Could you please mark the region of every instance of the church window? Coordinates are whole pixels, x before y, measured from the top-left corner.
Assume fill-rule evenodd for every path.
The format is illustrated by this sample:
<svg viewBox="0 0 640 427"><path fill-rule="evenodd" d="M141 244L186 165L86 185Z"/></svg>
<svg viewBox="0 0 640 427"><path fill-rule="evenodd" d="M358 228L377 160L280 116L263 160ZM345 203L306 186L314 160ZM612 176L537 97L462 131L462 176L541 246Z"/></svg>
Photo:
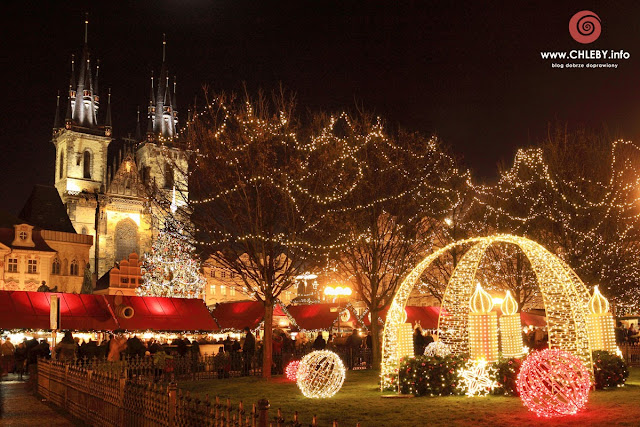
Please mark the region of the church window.
<svg viewBox="0 0 640 427"><path fill-rule="evenodd" d="M83 165L83 169L84 175L83 173L84 178L89 179L91 178L91 154L87 149L84 153Z"/></svg>
<svg viewBox="0 0 640 427"><path fill-rule="evenodd" d="M64 160L64 154L62 150L60 153L59 172L59 179L61 179L63 178Z"/></svg>
<svg viewBox="0 0 640 427"><path fill-rule="evenodd" d="M214 269L211 269L210 272L210 276L211 278L215 278L216 277L216 273Z"/></svg>
<svg viewBox="0 0 640 427"><path fill-rule="evenodd" d="M164 188L166 189L170 189L173 187L174 183L174 178L173 167L168 163L166 163L165 166Z"/></svg>
<svg viewBox="0 0 640 427"><path fill-rule="evenodd" d="M117 223L115 230L115 259L117 260L128 259L131 253L138 253L138 228L135 222L131 218L126 218Z"/></svg>
<svg viewBox="0 0 640 427"><path fill-rule="evenodd" d="M28 261L27 267L27 272L33 274L37 273L37 260L31 259L29 260Z"/></svg>
<svg viewBox="0 0 640 427"><path fill-rule="evenodd" d="M53 261L52 266L52 274L57 275L61 274L60 273L60 267L61 269L60 260L57 258L56 257Z"/></svg>
<svg viewBox="0 0 640 427"><path fill-rule="evenodd" d="M8 261L8 272L18 272L18 259L16 258L9 258Z"/></svg>
<svg viewBox="0 0 640 427"><path fill-rule="evenodd" d="M70 275L74 275L75 276L79 275L79 268L77 260L73 260L71 263L70 268Z"/></svg>

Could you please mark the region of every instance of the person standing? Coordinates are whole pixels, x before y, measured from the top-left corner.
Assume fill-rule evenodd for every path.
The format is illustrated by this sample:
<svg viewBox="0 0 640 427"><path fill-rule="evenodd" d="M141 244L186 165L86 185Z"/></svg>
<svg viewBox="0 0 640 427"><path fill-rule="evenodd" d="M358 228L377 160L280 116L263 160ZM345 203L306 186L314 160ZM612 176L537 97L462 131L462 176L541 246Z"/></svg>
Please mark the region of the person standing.
<svg viewBox="0 0 640 427"><path fill-rule="evenodd" d="M6 337L5 341L0 347L0 352L2 360L2 376L6 375L13 369L15 348L11 341L10 337Z"/></svg>
<svg viewBox="0 0 640 427"><path fill-rule="evenodd" d="M77 355L78 346L74 340L71 331L66 331L61 341L55 346L56 356L57 360L62 361L74 361Z"/></svg>
<svg viewBox="0 0 640 427"><path fill-rule="evenodd" d="M249 375L251 367L252 360L255 352L256 346L255 337L252 333L249 327L245 327L244 330L246 334L242 350L244 363L243 366L243 375Z"/></svg>

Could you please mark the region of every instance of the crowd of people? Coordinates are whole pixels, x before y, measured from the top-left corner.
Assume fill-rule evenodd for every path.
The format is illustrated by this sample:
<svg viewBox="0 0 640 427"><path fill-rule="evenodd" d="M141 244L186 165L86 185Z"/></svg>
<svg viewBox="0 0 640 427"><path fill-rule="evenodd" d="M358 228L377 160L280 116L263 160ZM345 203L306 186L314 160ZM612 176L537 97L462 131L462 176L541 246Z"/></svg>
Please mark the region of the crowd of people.
<svg viewBox="0 0 640 427"><path fill-rule="evenodd" d="M622 322L618 321L616 329L616 341L618 345L637 345L640 341L640 331L635 323L630 323L629 327L625 328Z"/></svg>

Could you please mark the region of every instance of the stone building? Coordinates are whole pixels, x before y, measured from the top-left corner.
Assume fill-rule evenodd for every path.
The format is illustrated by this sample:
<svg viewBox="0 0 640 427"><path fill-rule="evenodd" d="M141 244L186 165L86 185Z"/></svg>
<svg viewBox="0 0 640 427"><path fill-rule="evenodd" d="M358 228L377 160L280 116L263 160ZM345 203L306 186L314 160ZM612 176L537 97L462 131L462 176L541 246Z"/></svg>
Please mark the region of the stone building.
<svg viewBox="0 0 640 427"><path fill-rule="evenodd" d="M60 97L58 97L52 140L56 150L54 182L75 232L94 237L89 257L90 267L95 279L105 274L119 261L128 258L132 252L141 256L151 249L154 232L162 223L169 193L176 187L178 195L175 204L179 207L186 204L188 189L186 175L188 167L187 152L179 147L177 140L178 117L176 108L175 81L172 89L169 82L169 73L166 61L166 44L163 40L163 60L158 84L151 81L151 93L147 115L148 123L146 136L142 136L139 113L135 137L120 141L114 140L112 130L110 89L107 96L106 110L103 114L99 86L99 64L92 65L88 39L88 21L85 20L84 42L80 61L77 65L73 56L71 62L71 74L66 105L66 113L62 121Z"/></svg>
<svg viewBox="0 0 640 427"><path fill-rule="evenodd" d="M36 186L18 217L0 212L0 288L4 290L13 290L36 291L43 283L50 288L58 291L79 293L82 286L84 272L89 260L89 252L93 242L92 236L77 234L66 214L65 209L54 187Z"/></svg>
<svg viewBox="0 0 640 427"><path fill-rule="evenodd" d="M136 296L136 288L140 285L142 280L141 265L137 253L131 253L128 258L120 261L118 265L112 268L99 279L94 290L94 294Z"/></svg>

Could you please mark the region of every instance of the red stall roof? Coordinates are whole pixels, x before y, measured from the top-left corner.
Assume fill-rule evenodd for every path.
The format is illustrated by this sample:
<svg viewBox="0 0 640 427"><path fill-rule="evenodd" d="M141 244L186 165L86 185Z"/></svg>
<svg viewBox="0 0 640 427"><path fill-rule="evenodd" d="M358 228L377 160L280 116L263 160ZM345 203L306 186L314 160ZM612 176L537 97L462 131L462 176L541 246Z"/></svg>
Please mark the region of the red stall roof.
<svg viewBox="0 0 640 427"><path fill-rule="evenodd" d="M132 318L126 319L116 315L116 295L94 295L14 291L0 291L0 329L49 329L50 296L56 294L60 299L61 329L80 330L106 330L125 329L130 330L203 331L216 330L217 326L202 300L192 299L126 296L117 298L118 303L131 306L136 310Z"/></svg>
<svg viewBox="0 0 640 427"><path fill-rule="evenodd" d="M254 329L263 321L264 315L264 306L262 302L254 301L243 301L239 302L218 303L211 313L220 329L227 330L233 330L240 331L246 327ZM274 308L274 316L285 316L284 311L277 303Z"/></svg>
<svg viewBox="0 0 640 427"><path fill-rule="evenodd" d="M544 316L526 312L520 312L521 322L522 325L543 327L546 326L546 319Z"/></svg>
<svg viewBox="0 0 640 427"><path fill-rule="evenodd" d="M440 311L440 307L424 306L406 306L405 310L407 314L407 323L411 323L413 326L418 321L423 329L437 329ZM378 313L378 317L384 322L386 318L388 307L386 307ZM371 323L369 317L369 313L367 310L363 317L363 323L368 327Z"/></svg>
<svg viewBox="0 0 640 427"><path fill-rule="evenodd" d="M330 330L337 320L339 312L330 310L336 306L336 304L324 303L317 304L303 305L291 305L287 307L288 312L300 328L306 330ZM348 308L351 314L351 318L348 322L357 323L357 318L352 310Z"/></svg>

